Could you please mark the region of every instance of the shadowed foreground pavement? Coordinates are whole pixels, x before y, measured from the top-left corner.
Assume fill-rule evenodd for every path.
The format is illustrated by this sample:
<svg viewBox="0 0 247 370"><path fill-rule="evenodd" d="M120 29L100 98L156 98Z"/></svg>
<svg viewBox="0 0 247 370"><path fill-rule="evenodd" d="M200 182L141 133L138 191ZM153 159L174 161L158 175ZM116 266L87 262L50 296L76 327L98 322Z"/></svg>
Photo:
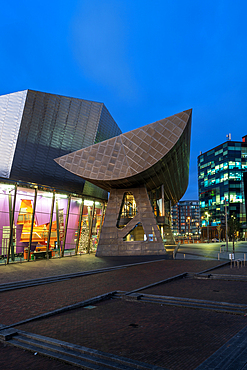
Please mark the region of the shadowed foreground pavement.
<svg viewBox="0 0 247 370"><path fill-rule="evenodd" d="M224 345L247 324L247 317L243 314L232 314L221 309L215 310L206 305L208 300L218 302L223 301L242 304L247 304L246 295L247 281L241 281L205 279L194 279L192 273L181 279L146 288L147 285L187 272L198 273L225 263L217 260L162 260L86 276L82 276L47 284L1 292L0 311L0 324L7 326L16 323L15 327L19 330L34 333L129 358L168 369L195 369ZM18 325L18 322L46 312L89 299L107 292L118 291L129 292L143 287L139 294L146 294L201 299L204 303L204 309L186 307L182 301L177 305L166 303L155 303L117 298L96 303L89 309L81 307L38 320L31 321ZM78 260L84 272L88 264L88 271L124 263L120 258L114 261L100 260L92 256L66 258L58 262L48 265L50 261L29 263L26 279L56 275L79 271ZM38 353L35 355L22 349L9 346L7 342L0 343L0 369L71 369L76 367L44 357ZM18 265L0 267L0 282L14 281L18 280ZM208 274L241 275L246 276L247 266L237 269L226 265L212 271ZM24 271L24 263L19 272L23 281ZM142 258L134 262L143 262ZM42 267L38 272L38 266Z"/></svg>

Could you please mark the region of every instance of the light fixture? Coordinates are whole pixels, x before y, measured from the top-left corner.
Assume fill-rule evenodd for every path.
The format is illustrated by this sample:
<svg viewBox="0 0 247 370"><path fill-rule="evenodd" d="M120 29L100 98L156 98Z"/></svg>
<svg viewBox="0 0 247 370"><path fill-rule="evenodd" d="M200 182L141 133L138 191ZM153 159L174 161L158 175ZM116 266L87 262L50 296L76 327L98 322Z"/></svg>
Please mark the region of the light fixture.
<svg viewBox="0 0 247 370"><path fill-rule="evenodd" d="M15 185L2 184L1 186L0 184L0 190L5 191L10 191L15 189Z"/></svg>
<svg viewBox="0 0 247 370"><path fill-rule="evenodd" d="M56 194L56 199L66 199L68 196L64 194Z"/></svg>
<svg viewBox="0 0 247 370"><path fill-rule="evenodd" d="M53 193L51 192L45 192L41 194L38 195L41 195L43 197L52 198L53 197Z"/></svg>
<svg viewBox="0 0 247 370"><path fill-rule="evenodd" d="M84 203L85 206L93 206L94 202L90 200L85 200Z"/></svg>

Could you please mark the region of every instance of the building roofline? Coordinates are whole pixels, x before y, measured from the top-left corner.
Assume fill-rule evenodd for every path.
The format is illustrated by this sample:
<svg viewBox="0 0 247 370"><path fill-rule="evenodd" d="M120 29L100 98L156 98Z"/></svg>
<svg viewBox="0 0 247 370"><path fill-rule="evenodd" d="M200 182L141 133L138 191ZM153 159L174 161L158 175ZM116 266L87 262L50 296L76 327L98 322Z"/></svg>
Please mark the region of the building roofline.
<svg viewBox="0 0 247 370"><path fill-rule="evenodd" d="M53 93L48 92L44 91L37 90L26 88L28 89L20 90L4 94L1 94L0 96L8 95L13 94L20 92L26 91L29 92L39 93L49 95L56 96L64 98L78 100L82 101L91 102L103 105L106 107L104 103L99 101L91 100L75 97L64 95Z"/></svg>
<svg viewBox="0 0 247 370"><path fill-rule="evenodd" d="M247 143L241 141L235 140L228 140L226 141L221 144L217 145L217 146L210 149L205 152L201 153L203 154L198 155L197 159L198 158L201 157L201 156L206 154L212 150L216 149L222 146L227 143L239 143L247 145Z"/></svg>

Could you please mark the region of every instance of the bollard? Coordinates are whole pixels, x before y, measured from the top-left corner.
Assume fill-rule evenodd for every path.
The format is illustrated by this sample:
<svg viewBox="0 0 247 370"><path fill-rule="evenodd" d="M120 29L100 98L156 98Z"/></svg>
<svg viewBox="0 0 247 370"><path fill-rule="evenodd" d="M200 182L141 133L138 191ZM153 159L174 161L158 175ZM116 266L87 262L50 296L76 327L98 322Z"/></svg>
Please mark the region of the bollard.
<svg viewBox="0 0 247 370"><path fill-rule="evenodd" d="M232 268L232 256L231 254L231 259L230 268Z"/></svg>
<svg viewBox="0 0 247 370"><path fill-rule="evenodd" d="M218 252L218 260L220 260L220 254Z"/></svg>
<svg viewBox="0 0 247 370"><path fill-rule="evenodd" d="M220 248L220 254L221 252L221 246Z"/></svg>
<svg viewBox="0 0 247 370"><path fill-rule="evenodd" d="M185 253L184 255L184 260L185 258Z"/></svg>
<svg viewBox="0 0 247 370"><path fill-rule="evenodd" d="M246 254L244 254L244 265L245 267L246 255Z"/></svg>

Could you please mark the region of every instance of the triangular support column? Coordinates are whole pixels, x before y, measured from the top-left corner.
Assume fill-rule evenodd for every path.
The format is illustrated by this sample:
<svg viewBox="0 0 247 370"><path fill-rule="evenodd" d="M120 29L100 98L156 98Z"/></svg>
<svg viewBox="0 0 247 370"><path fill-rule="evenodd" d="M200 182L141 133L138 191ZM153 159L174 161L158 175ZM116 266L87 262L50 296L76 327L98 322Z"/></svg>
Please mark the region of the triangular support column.
<svg viewBox="0 0 247 370"><path fill-rule="evenodd" d="M156 220L148 195L145 185L138 188L122 189L112 189L110 195L100 236L96 256L121 256L144 255L151 255L166 254L164 246ZM123 197L126 192L132 193L136 201L137 213L122 229L117 228L117 223L119 215L121 211ZM125 238L138 224L141 224L144 230L144 240L128 241L124 240Z"/></svg>

